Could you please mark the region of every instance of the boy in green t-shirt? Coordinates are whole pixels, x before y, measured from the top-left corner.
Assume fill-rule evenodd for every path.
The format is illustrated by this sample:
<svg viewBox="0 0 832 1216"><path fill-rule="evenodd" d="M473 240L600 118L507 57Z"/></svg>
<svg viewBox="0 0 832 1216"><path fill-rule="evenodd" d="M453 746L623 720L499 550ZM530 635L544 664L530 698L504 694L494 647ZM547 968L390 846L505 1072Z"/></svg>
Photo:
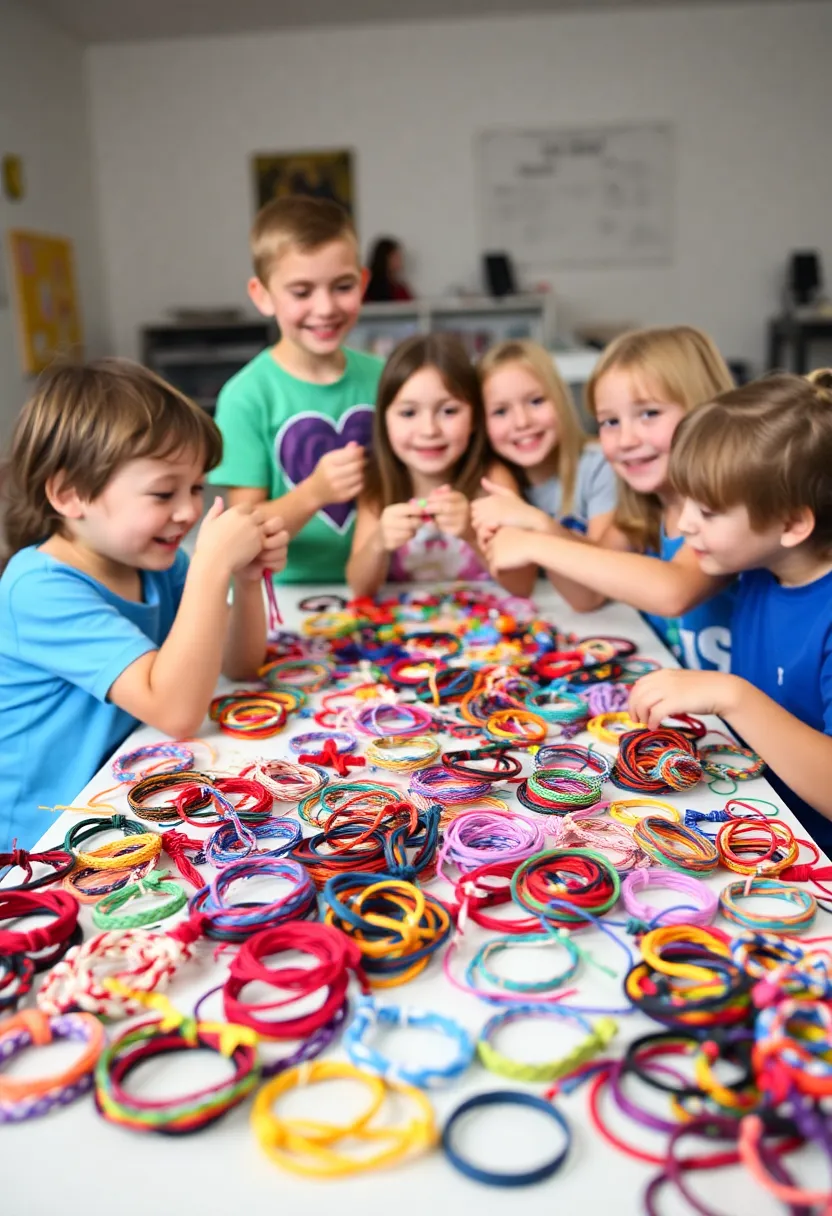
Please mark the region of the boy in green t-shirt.
<svg viewBox="0 0 832 1216"><path fill-rule="evenodd" d="M287 564L279 579L284 582L342 581L350 549L357 497L363 486L365 451L369 441L381 360L341 346L359 316L364 285L355 230L347 213L334 202L294 196L269 203L258 213L250 236L255 275L248 282L249 295L261 314L275 317L281 337L274 347L259 354L224 386L219 396L216 420L223 435L223 459L210 479L230 488L230 503L266 504L266 512L282 515L290 536Z"/></svg>

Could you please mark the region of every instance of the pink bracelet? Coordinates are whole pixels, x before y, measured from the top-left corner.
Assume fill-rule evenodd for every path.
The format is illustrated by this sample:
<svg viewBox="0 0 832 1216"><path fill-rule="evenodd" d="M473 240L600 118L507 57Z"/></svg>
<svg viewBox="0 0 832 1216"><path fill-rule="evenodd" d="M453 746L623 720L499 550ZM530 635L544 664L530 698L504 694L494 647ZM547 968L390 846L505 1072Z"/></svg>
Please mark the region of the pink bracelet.
<svg viewBox="0 0 832 1216"><path fill-rule="evenodd" d="M687 924L706 925L712 922L718 906L718 895L697 878L679 872L658 868L632 870L624 880L621 890L623 902L629 915L645 922L660 922L666 925L675 924ZM664 909L641 903L635 895L649 886L662 887L680 892L684 906Z"/></svg>

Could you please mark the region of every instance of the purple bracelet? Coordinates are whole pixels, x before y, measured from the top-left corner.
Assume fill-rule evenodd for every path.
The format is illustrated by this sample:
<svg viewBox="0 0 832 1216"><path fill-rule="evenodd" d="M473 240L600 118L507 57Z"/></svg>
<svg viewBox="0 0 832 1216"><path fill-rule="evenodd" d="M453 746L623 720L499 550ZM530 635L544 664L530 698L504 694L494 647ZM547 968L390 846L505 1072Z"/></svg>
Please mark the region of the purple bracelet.
<svg viewBox="0 0 832 1216"><path fill-rule="evenodd" d="M411 776L408 788L410 793L419 795L433 802L444 806L469 802L489 794L491 790L491 782L456 776L443 766L439 765L415 772Z"/></svg>
<svg viewBox="0 0 832 1216"><path fill-rule="evenodd" d="M611 1096L619 1110L634 1121L648 1128L668 1134L676 1130L679 1125L678 1120L665 1120L636 1105L625 1093L622 1084L625 1075L624 1060L620 1059L615 1061L609 1073L608 1084ZM682 1086L688 1083L686 1077L675 1069L655 1061L644 1061L639 1064L642 1069L659 1073L672 1078Z"/></svg>
<svg viewBox="0 0 832 1216"><path fill-rule="evenodd" d="M339 755L349 754L353 752L357 745L357 740L347 732L335 731L314 731L294 736L289 741L289 746L291 751L296 754L307 753L320 746L329 740L333 742Z"/></svg>
<svg viewBox="0 0 832 1216"><path fill-rule="evenodd" d="M659 868L634 869L628 873L622 885L622 899L629 915L645 922L660 920L666 925L677 924L708 925L714 920L718 905L718 896L703 882L694 876ZM675 908L666 910L642 903L636 898L636 894L649 886L664 887L681 893L689 898L689 906Z"/></svg>
<svg viewBox="0 0 832 1216"><path fill-rule="evenodd" d="M84 1075L68 1084L58 1086L43 1093L14 1100L0 1100L0 1124L20 1122L46 1115L56 1107L69 1105L90 1091L93 1085L95 1061ZM70 1040L85 1043L91 1043L91 1015L74 1012L52 1016L48 1020L52 1040ZM34 1044L32 1032L24 1026L4 1035L0 1043L0 1066Z"/></svg>
<svg viewBox="0 0 832 1216"><path fill-rule="evenodd" d="M433 725L433 717L429 710L419 704L411 703L393 704L386 702L375 702L361 708L354 716L353 721L355 728L363 734L377 737L418 735L430 730Z"/></svg>
<svg viewBox="0 0 832 1216"><path fill-rule="evenodd" d="M629 687L625 685L602 682L591 686L587 690L582 690L578 693L587 701L590 716L597 716L606 713L626 710L629 703L630 691Z"/></svg>
<svg viewBox="0 0 832 1216"><path fill-rule="evenodd" d="M462 813L448 825L437 863L438 870L447 859L462 872L475 869L492 861L520 861L545 848L545 835L539 823L511 812L494 811L473 811Z"/></svg>

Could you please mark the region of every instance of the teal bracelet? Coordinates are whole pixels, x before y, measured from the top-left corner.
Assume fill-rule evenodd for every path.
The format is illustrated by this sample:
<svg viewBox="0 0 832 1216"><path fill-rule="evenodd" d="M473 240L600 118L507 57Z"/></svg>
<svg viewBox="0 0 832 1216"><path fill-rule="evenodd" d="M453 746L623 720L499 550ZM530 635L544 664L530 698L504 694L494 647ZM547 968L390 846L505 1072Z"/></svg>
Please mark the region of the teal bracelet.
<svg viewBox="0 0 832 1216"><path fill-rule="evenodd" d="M112 892L94 905L92 915L95 926L102 930L133 929L145 927L163 920L179 911L187 902L187 894L179 884L169 879L165 872L150 874L144 879ZM117 915L118 910L134 899L147 893L168 897L160 906L153 906L132 914Z"/></svg>
<svg viewBox="0 0 832 1216"><path fill-rule="evenodd" d="M466 977L473 987L478 987L477 980L480 976L495 988L520 994L533 994L551 991L568 983L574 975L581 961L581 953L566 932L527 934L494 938L483 944L469 965ZM563 971L543 980L531 982L513 981L500 976L491 970L487 964L490 958L513 947L551 947L557 944L563 945L569 957L569 962Z"/></svg>

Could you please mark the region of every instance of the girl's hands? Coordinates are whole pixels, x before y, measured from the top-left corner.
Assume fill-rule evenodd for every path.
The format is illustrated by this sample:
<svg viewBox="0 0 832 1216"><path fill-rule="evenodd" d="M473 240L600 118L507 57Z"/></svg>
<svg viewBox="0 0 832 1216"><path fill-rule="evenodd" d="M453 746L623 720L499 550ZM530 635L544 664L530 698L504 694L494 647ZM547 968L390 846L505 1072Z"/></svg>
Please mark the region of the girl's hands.
<svg viewBox="0 0 832 1216"><path fill-rule="evenodd" d="M459 491L454 490L447 484L433 491L428 497L426 510L432 515L439 531L454 537L462 537L469 531L471 523L471 505L466 497Z"/></svg>
<svg viewBox="0 0 832 1216"><path fill-rule="evenodd" d="M427 509L414 500L407 502L392 504L384 509L379 519L383 548L391 553L408 543L414 536L423 523Z"/></svg>
<svg viewBox="0 0 832 1216"><path fill-rule="evenodd" d="M480 483L487 493L486 497L475 499L471 505L471 519L481 548L487 543L500 527L513 527L543 532L548 531L551 520L543 511L525 502L517 493L484 477Z"/></svg>

